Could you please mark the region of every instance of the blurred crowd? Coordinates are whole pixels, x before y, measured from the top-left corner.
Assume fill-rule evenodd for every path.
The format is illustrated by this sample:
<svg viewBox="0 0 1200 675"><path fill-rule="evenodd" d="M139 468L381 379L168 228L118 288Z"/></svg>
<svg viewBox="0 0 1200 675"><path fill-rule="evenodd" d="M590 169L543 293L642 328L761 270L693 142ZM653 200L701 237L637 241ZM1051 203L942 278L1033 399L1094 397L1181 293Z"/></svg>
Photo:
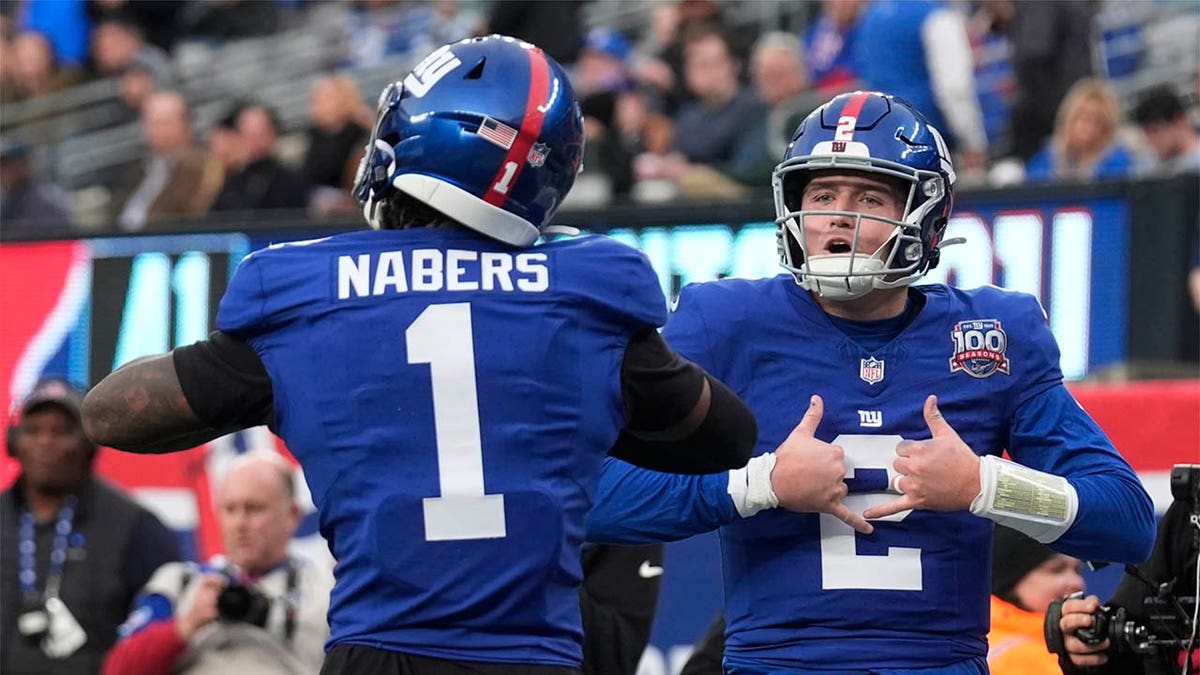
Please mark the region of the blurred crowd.
<svg viewBox="0 0 1200 675"><path fill-rule="evenodd" d="M1148 77L1144 53L1114 49L1125 41L1152 41L1144 22L1098 22L1111 3L1097 1L929 0L831 0L782 4L771 14L763 4L704 0L628 0L618 3L528 0L488 2L356 0L351 2L216 0L26 0L0 3L0 226L5 232L79 228L129 232L177 226L182 219L280 208L317 217L353 212L347 190L372 123L373 74L384 71L392 80L438 44L495 31L531 41L571 68L585 116L588 145L585 168L568 205L599 206L621 200L740 199L768 191L772 169L802 118L835 93L861 88L893 92L927 112L955 156L961 185L1002 185L1041 181L1088 181L1200 171L1196 105L1200 51L1193 40L1172 73L1189 75L1185 80ZM206 96L191 62L187 79L179 71L199 45L210 55L299 32L326 32L332 24L338 33L336 57L317 63L308 78L266 86L270 73L238 95ZM88 156L89 141L135 126L136 152L122 163ZM64 182L61 167L78 156L100 167ZM86 114L59 114L39 101L87 101ZM1186 26L1200 25L1200 6L1184 4ZM297 87L307 92L307 114L293 114ZM75 140L83 149L67 155L62 141ZM1146 7L1181 7L1159 0Z"/></svg>

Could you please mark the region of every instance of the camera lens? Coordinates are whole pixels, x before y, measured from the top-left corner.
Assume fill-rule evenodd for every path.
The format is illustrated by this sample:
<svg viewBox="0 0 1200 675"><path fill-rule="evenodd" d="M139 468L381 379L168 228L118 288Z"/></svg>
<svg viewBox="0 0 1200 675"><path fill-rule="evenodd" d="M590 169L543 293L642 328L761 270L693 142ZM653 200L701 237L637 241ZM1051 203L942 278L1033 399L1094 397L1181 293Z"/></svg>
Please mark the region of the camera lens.
<svg viewBox="0 0 1200 675"><path fill-rule="evenodd" d="M270 604L266 597L256 590L246 586L234 583L230 583L226 588L222 590L217 599L217 608L219 617L223 620L230 622L241 622L253 624L261 627L265 625Z"/></svg>

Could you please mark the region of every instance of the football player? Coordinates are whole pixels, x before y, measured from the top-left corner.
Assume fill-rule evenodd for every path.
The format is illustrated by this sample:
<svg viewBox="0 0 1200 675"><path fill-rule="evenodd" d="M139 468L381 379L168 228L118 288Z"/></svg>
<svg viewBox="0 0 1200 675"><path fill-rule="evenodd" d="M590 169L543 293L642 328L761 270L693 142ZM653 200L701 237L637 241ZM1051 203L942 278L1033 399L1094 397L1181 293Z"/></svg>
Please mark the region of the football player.
<svg viewBox="0 0 1200 675"><path fill-rule="evenodd" d="M1063 385L1058 349L1037 298L989 286L965 291L942 285L912 285L936 264L952 204L955 174L940 133L904 101L878 92L854 92L833 98L802 122L773 178L780 254L786 274L763 280L728 279L686 287L664 333L672 347L728 383L753 409L761 430L755 455L744 469L698 478L666 476L609 460L589 526L589 537L614 544L669 540L721 527L727 620L725 668L732 673L986 673L992 521L1013 527L1071 556L1136 562L1148 555L1154 536L1152 503L1132 470ZM799 513L829 500L829 451L841 458L834 479L846 494L841 505L868 518L870 528L826 513ZM793 446L773 452L786 437Z"/></svg>
<svg viewBox="0 0 1200 675"><path fill-rule="evenodd" d="M485 673L497 675L577 673L582 657L578 590L584 524L605 453L666 471L720 471L744 465L756 439L755 422L742 402L701 370L672 353L655 329L666 320L666 304L656 276L642 253L604 237L581 237L534 246L576 178L583 150L582 117L564 70L538 48L511 38L493 35L442 46L382 93L375 126L354 190L374 229L261 249L243 260L219 306L217 331L205 341L130 363L105 378L87 397L84 415L89 436L99 443L143 454L187 449L235 429L267 423L299 460L319 513L320 529L338 563L329 614L331 634L323 673Z"/></svg>

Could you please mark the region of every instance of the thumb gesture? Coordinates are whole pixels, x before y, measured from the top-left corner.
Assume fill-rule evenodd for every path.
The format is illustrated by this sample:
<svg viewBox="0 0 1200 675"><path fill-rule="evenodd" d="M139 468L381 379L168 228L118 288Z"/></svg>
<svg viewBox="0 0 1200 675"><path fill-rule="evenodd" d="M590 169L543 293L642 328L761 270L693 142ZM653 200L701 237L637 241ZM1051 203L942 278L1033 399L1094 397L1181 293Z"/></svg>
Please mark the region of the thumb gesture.
<svg viewBox="0 0 1200 675"><path fill-rule="evenodd" d="M891 486L902 495L893 501L866 510L863 515L870 520L912 509L951 511L967 509L979 491L979 458L943 417L937 404L937 396L927 396L923 410L924 419L932 435L931 439L919 441L904 440L896 446L897 457L893 465L899 475Z"/></svg>
<svg viewBox="0 0 1200 675"><path fill-rule="evenodd" d="M816 439L814 435L823 415L823 400L815 394L810 400L810 405L800 421L776 452L776 463L771 474L771 487L781 507L798 512L823 512L833 515L860 532L867 534L873 532L873 527L841 502L848 491L845 482L844 448Z"/></svg>
<svg viewBox="0 0 1200 675"><path fill-rule="evenodd" d="M937 405L937 395L929 395L926 400L923 409L923 414L927 425L934 439L945 438L961 442L960 437L950 424L946 421Z"/></svg>

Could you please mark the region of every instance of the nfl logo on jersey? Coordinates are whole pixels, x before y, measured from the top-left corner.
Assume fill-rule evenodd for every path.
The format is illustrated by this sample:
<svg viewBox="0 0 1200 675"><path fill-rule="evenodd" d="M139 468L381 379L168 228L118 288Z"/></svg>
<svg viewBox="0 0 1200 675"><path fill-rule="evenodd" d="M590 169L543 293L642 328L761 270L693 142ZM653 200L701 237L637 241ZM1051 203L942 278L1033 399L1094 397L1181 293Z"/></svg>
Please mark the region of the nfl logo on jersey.
<svg viewBox="0 0 1200 675"><path fill-rule="evenodd" d="M876 359L874 356L869 358L860 360L860 378L867 383L872 385L881 381L884 376L884 361Z"/></svg>

